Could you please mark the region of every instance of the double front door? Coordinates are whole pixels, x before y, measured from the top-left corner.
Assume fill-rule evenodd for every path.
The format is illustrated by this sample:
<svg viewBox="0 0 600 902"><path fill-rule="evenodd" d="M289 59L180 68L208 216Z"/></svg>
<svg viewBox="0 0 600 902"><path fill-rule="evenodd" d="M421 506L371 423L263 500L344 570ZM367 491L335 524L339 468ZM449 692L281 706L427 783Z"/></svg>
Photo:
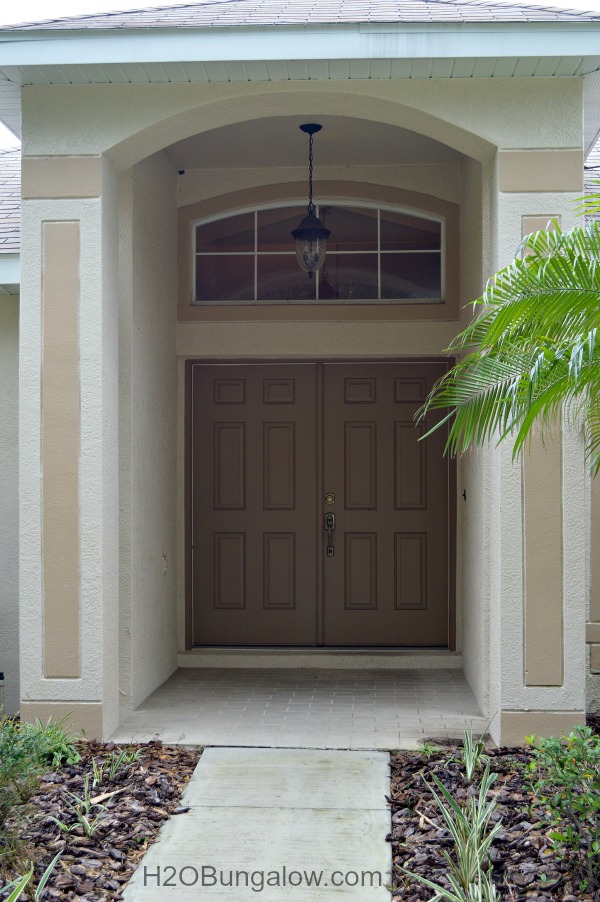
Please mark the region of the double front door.
<svg viewBox="0 0 600 902"><path fill-rule="evenodd" d="M449 639L450 552L449 529L449 465L443 454L446 431L441 429L421 443L418 439L433 421L415 427L413 416L447 366L442 361L368 364L192 365L190 446L192 643L196 645L265 646L447 646Z"/></svg>

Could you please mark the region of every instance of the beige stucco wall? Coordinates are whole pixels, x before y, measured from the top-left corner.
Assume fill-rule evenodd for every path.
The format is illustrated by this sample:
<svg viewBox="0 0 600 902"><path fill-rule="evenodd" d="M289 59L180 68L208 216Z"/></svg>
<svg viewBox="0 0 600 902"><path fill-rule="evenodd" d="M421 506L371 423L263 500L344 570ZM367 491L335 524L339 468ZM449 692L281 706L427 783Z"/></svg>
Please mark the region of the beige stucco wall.
<svg viewBox="0 0 600 902"><path fill-rule="evenodd" d="M463 658L464 672L482 711L489 712L489 650L488 645L489 623L489 555L490 527L487 515L486 476L487 464L485 451L475 451L464 456L460 461L457 489L457 584L459 623L459 640ZM483 176L483 164L468 158L463 161L461 175L461 293L460 326L464 327L471 318L473 312L468 303L480 295L484 279L490 272L484 268L484 248L490 245L491 220L489 206L486 201L488 187Z"/></svg>
<svg viewBox="0 0 600 902"><path fill-rule="evenodd" d="M116 275L118 231L116 181L110 160L102 160L102 199L94 196L91 187L87 197L61 198L33 197L22 202L22 278L20 356L20 553L21 679L22 715L48 717L52 705L68 703L72 715L71 726L94 721L95 734L110 733L118 722L118 531L117 386L118 372L117 343L118 333ZM43 670L44 628L44 596L43 561L41 557L44 504L40 476L43 470L41 431L43 399L43 345L40 327L46 266L41 245L42 223L78 223L79 239L76 263L79 287L79 348L78 359L80 390L79 419L80 424L78 473L70 476L78 484L80 527L75 553L79 561L79 592L71 597L74 617L80 616L80 675L74 678L46 675ZM65 253L65 270L71 271L74 247L66 244L55 255ZM64 611L66 635L71 632L69 611Z"/></svg>
<svg viewBox="0 0 600 902"><path fill-rule="evenodd" d="M511 439L489 451L491 462L491 493L487 504L491 522L490 545L490 714L494 716L491 733L497 741L512 743L522 741L526 732L559 732L582 720L585 707L585 661L584 642L588 556L589 550L581 531L581 513L587 503L582 434L566 421L556 435L559 451L549 462L543 448L526 451L524 461L512 459ZM497 266L507 265L513 257L523 233L557 215L565 229L576 223L576 192L559 183L557 190L533 192L505 191L498 194ZM556 585L550 598L546 590L545 575L527 555L528 549L542 548L549 520L552 527L552 543L559 560L553 563ZM552 492L546 491L543 474L547 469L554 474ZM550 668L544 667L544 650L550 659ZM527 509L540 515L528 516Z"/></svg>
<svg viewBox="0 0 600 902"><path fill-rule="evenodd" d="M490 637L497 625L493 624L494 610L492 598L498 587L493 583L494 561L499 525L497 518L499 488L496 484L496 450L492 447L485 447L465 454L460 461L457 491L457 524L458 538L457 557L460 639L464 671L482 712L491 720L500 708L500 677ZM474 312L471 302L481 295L485 281L494 273L497 263L497 160L493 158L480 162L467 158L463 161L461 176L461 295L460 328L464 328L472 319Z"/></svg>
<svg viewBox="0 0 600 902"><path fill-rule="evenodd" d="M566 226L573 221L574 186L547 181L561 176L556 160L534 191L523 193L522 168L537 168L538 152L553 148L566 151L570 167L582 144L582 83L576 79L459 79L412 81L185 85L26 86L23 91L24 151L28 155L104 155L120 173L119 276L120 483L115 465L116 372L114 358L116 319L102 314L98 331L87 294L81 329L83 356L94 365L81 384L88 405L94 378L101 387L108 430L105 442L98 440L99 419L86 407L82 420L82 591L82 657L88 664L75 695L57 679L50 686L39 680L39 560L31 549L39 548L39 395L39 336L35 329L40 275L39 224L46 217L74 218L82 224L82 276L88 283L101 271L103 299L117 273L116 183L102 184L102 198L32 200L24 224L24 253L28 263L27 362L21 370L25 397L22 504L28 518L23 537L25 571L21 596L27 624L26 699L74 699L107 705L114 721L114 651L106 646L120 622L121 690L126 704L136 704L175 667L175 596L183 604L182 554L183 386L181 362L187 357L222 358L384 357L440 354L455 334L460 322L376 321L365 312L364 319L285 322L266 312L261 321L175 322L175 208L298 176L298 171L193 171L176 186L174 166L161 151L176 140L230 123L280 115L345 115L414 129L469 155L460 172L424 167L365 167L343 177L421 191L462 206L461 297L465 302L480 292L482 279L511 259L520 240L523 216L561 215ZM496 716L495 737L501 737L504 712L568 712L582 708L581 628L585 550L578 547L576 519L583 496L579 437L566 432L563 458L564 638L564 679L561 687L525 686L523 625L523 518L521 469L511 461L510 445L487 449L462 461L459 489L467 488L467 502L459 496L460 549L459 618L466 673L485 713ZM103 553L100 573L93 571L90 535L99 528ZM102 650L93 652L89 639L95 626L104 627ZM118 534L114 511L117 484L123 500ZM121 550L121 571L115 566L117 542ZM90 451L100 452L95 470L90 461ZM176 358L180 366L180 383L176 388ZM180 445L176 461L174 443L177 431ZM342 177L336 166L327 177ZM179 529L176 570L175 529Z"/></svg>
<svg viewBox="0 0 600 902"><path fill-rule="evenodd" d="M588 578L589 582L589 604L587 616L588 623L587 650L586 698L588 710L596 713L600 712L600 530L600 476L588 479L588 500L590 511L590 533L589 538L590 554Z"/></svg>
<svg viewBox="0 0 600 902"><path fill-rule="evenodd" d="M580 148L582 138L582 80L574 78L493 79L425 79L421 80L240 83L167 85L25 86L23 92L24 149L27 154L84 154L109 153L122 170L177 140L229 123L280 115L347 115L374 121L384 121L423 133L481 161L493 155L495 147L514 148Z"/></svg>
<svg viewBox="0 0 600 902"><path fill-rule="evenodd" d="M121 247L120 280L121 314L120 356L120 437L121 545L120 601L121 691L122 703L135 707L176 668L177 638L176 599L177 554L176 531L176 499L177 374L175 353L176 265L176 196L175 171L163 152L135 166L132 172L121 178Z"/></svg>
<svg viewBox="0 0 600 902"><path fill-rule="evenodd" d="M5 711L12 714L19 709L19 627L18 604L18 356L19 334L19 297L0 297L0 424L0 520L0 671L4 671L5 681Z"/></svg>
<svg viewBox="0 0 600 902"><path fill-rule="evenodd" d="M380 165L375 166L361 165L319 166L315 178L316 182L342 181L349 183L380 185L417 192L452 203L458 203L460 199L461 174L459 165L451 163L431 163L425 164ZM181 207L240 191L261 188L272 185L294 183L306 185L306 168L280 166L231 169L186 169L184 174L178 178L177 203ZM261 192L256 191L256 202L260 204Z"/></svg>

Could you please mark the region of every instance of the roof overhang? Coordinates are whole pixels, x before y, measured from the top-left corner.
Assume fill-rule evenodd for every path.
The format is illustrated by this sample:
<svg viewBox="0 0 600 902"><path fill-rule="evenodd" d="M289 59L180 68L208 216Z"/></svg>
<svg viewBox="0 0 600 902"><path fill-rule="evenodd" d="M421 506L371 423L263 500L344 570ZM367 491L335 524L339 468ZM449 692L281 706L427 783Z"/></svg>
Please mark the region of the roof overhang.
<svg viewBox="0 0 600 902"><path fill-rule="evenodd" d="M0 30L0 117L14 133L20 134L20 90L23 85L141 83L153 84L198 82L436 78L579 77L600 71L600 21L571 22L543 22L411 23L407 24L343 23L324 25L187 28L43 30Z"/></svg>
<svg viewBox="0 0 600 902"><path fill-rule="evenodd" d="M484 59L525 58L590 58L584 65L587 72L599 68L600 22L557 22L504 23L492 22L433 24L428 23L382 24L371 23L289 26L130 29L59 31L46 30L0 31L2 67L33 67L127 63L215 61L404 60L480 58Z"/></svg>
<svg viewBox="0 0 600 902"><path fill-rule="evenodd" d="M9 295L19 294L20 280L20 253L0 253L0 294Z"/></svg>

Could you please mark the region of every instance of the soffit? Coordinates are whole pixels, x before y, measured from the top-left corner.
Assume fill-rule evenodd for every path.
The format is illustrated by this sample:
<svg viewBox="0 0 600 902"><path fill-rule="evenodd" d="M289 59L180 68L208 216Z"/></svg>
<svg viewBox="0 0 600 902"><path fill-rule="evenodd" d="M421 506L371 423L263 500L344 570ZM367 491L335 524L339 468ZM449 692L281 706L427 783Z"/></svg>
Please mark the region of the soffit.
<svg viewBox="0 0 600 902"><path fill-rule="evenodd" d="M274 117L261 119L259 125L253 121L237 123L182 140L167 149L177 169L299 166L306 167L307 141L298 129L300 120L296 117ZM319 169L325 166L448 163L458 163L462 158L461 154L438 141L405 129L381 123L369 123L367 130L363 120L331 115L318 117L323 129L315 138L315 161ZM282 160L282 147L285 147L285 161Z"/></svg>
<svg viewBox="0 0 600 902"><path fill-rule="evenodd" d="M10 66L0 66L0 118L18 136L21 132L20 91L24 85L151 84L306 81L425 79L438 78L468 79L477 78L580 77L600 70L600 55L527 55L443 57L346 58L294 59L290 53L286 59L209 59L133 62L86 63ZM600 44L597 38L596 50Z"/></svg>

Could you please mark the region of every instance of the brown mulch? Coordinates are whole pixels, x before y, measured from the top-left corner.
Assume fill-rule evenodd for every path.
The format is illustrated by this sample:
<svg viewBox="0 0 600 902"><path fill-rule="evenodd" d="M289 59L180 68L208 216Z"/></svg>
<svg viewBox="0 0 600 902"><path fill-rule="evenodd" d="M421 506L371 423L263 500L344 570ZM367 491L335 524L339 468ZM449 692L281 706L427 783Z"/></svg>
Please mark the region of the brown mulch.
<svg viewBox="0 0 600 902"><path fill-rule="evenodd" d="M486 750L491 760L491 771L500 774L493 788L498 804L494 817L502 821L503 829L492 845L493 875L500 899L512 902L575 902L580 899L600 902L600 894L580 889L574 862L557 858L547 834L548 828L533 804L534 799L523 772L531 756L527 749L501 749ZM392 755L391 795L392 830L387 839L392 843L393 871L393 902L428 902L435 893L402 873L402 866L450 889L445 877L447 867L442 852L452 850L452 841L436 804L422 779L432 785L431 775L435 774L459 802L464 802L472 792L459 762L460 747L433 752L429 759L422 753L407 753ZM600 715L588 715L588 724L600 735Z"/></svg>
<svg viewBox="0 0 600 902"><path fill-rule="evenodd" d="M200 751L166 746L157 741L130 747L141 751L133 765L121 767L112 782L105 778L92 792L92 797L113 790L122 790L106 803L109 809L90 838L85 836L80 828L65 834L49 817L53 816L70 827L77 820L69 810L67 790L82 798L85 774L92 774L92 757L101 761L118 747L110 743L81 743L82 761L45 775L30 804L20 811L19 832L24 843L23 857L35 860L36 882L58 851L63 852L44 893L44 900L118 900L139 862L167 818L187 810L178 806L180 797L200 757ZM522 770L530 755L526 749L489 749L492 770L500 774L493 790L498 792L498 814L505 827L493 846L494 879L504 902L578 902L585 899L600 902L600 895L581 892L569 864L556 858L536 813ZM392 821L391 843L394 866L394 902L430 902L433 892L406 878L399 868L403 866L444 885L446 865L441 853L452 846L440 815L424 783L434 772L459 800L466 798L469 790L458 763L450 759L461 752L456 746L435 752L429 759L423 754L411 753L392 755L391 803ZM600 715L588 715L587 722L600 736Z"/></svg>
<svg viewBox="0 0 600 902"><path fill-rule="evenodd" d="M130 765L122 765L111 782L104 776L101 783L92 789L92 758L101 761L118 747L111 743L85 742L78 747L83 759L78 763L44 775L39 787L24 810L20 810L19 834L26 845L24 857L34 858L36 883L58 850L62 854L43 894L43 900L79 899L85 902L122 899L121 892L147 849L168 817L186 810L178 807L181 794L193 772L200 756L200 751L168 746L154 742L126 747L140 750L138 758ZM112 798L102 801L108 806L92 836L85 836L80 826L68 833L63 831L49 816L55 817L69 827L78 821L69 808L67 791L82 799L84 792L84 777L89 773L91 798L119 790Z"/></svg>

